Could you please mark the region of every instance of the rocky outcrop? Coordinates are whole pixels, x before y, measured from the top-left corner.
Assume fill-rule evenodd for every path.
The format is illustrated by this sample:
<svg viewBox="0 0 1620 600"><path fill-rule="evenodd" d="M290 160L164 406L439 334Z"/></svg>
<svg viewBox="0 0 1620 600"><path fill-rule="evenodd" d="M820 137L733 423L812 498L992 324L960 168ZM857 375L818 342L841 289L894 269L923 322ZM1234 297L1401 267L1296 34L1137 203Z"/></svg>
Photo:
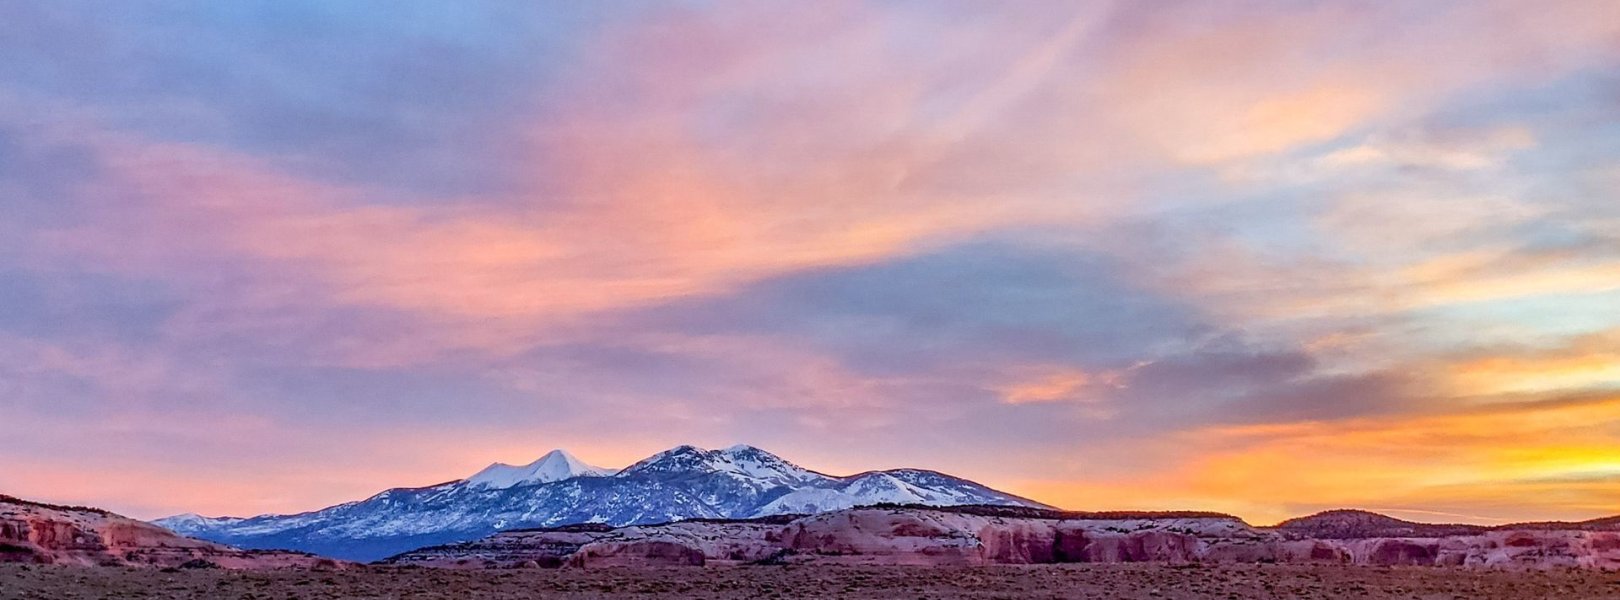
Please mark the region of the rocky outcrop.
<svg viewBox="0 0 1620 600"><path fill-rule="evenodd" d="M638 562L632 556L638 552L648 555L639 564L650 566L657 564L740 564L767 560L781 552L781 529L792 517L779 517L745 521L688 521L663 525L614 528L597 525L587 525L506 532L480 540L418 549L379 561L384 564L461 568L517 567L526 566L551 567L561 566L592 567ZM693 550L702 559L694 561L689 553L675 550L676 546Z"/></svg>
<svg viewBox="0 0 1620 600"><path fill-rule="evenodd" d="M1513 524L1493 527L1461 524L1435 524L1415 523L1364 511L1337 510L1285 521L1273 530L1295 540L1309 539L1319 546L1327 545L1344 555L1338 562L1379 565L1432 565L1501 568L1566 568L1620 569L1620 516L1574 523L1552 522Z"/></svg>
<svg viewBox="0 0 1620 600"><path fill-rule="evenodd" d="M560 567L581 548L609 534L614 528L598 525L583 525L544 530L523 530L504 533L476 541L422 548L380 561L385 564L410 564L433 567L473 568L509 566Z"/></svg>
<svg viewBox="0 0 1620 600"><path fill-rule="evenodd" d="M0 495L0 562L113 566L194 567L208 566L232 569L303 568L339 568L348 564L307 554L271 551L245 551L209 542L182 537L162 528L93 508L61 506L31 502Z"/></svg>
<svg viewBox="0 0 1620 600"><path fill-rule="evenodd" d="M568 559L568 566L593 568L608 567L646 567L701 566L706 565L706 554L698 548L673 541L644 540L595 542L583 546Z"/></svg>
<svg viewBox="0 0 1620 600"><path fill-rule="evenodd" d="M1484 526L1460 524L1429 524L1406 521L1375 513L1357 510L1334 510L1288 520L1278 524L1274 529L1282 533L1318 539L1347 539L1411 537L1422 537L1431 538L1482 534L1491 528Z"/></svg>
<svg viewBox="0 0 1620 600"><path fill-rule="evenodd" d="M1309 537L1302 527L1255 528L1234 517L1202 513L1070 513L994 507L935 508L894 506L851 509L800 517L749 521L696 521L622 528L560 529L503 533L475 542L419 550L389 559L389 563L458 567L565 566L583 568L618 566L690 566L749 563L797 563L889 565L952 565L1151 562L1174 563L1329 563L1385 566L1412 565L1487 568L1565 568L1620 569L1620 532L1573 529L1474 529L1462 535L1377 537L1364 534L1390 531L1391 524L1357 517L1331 526L1324 538ZM1404 528L1401 532L1424 533L1423 528Z"/></svg>

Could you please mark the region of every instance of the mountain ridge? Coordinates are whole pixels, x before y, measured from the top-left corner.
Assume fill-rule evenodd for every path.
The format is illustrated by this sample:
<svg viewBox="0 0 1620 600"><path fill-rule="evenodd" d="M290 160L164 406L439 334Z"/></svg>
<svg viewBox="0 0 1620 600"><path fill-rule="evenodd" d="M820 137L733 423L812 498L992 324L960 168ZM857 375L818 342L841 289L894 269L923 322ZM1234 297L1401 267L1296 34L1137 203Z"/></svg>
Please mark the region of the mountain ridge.
<svg viewBox="0 0 1620 600"><path fill-rule="evenodd" d="M467 478L424 487L387 489L366 499L294 514L211 518L185 513L152 522L197 538L249 548L286 548L354 560L373 560L422 546L471 540L514 529L588 523L622 526L696 519L735 519L793 513L815 513L881 503L936 505L989 504L1051 508L1039 502L936 471L920 469L890 469L835 476L807 469L756 447L740 444L714 451L681 444L609 473L557 450L526 466L495 464Z"/></svg>

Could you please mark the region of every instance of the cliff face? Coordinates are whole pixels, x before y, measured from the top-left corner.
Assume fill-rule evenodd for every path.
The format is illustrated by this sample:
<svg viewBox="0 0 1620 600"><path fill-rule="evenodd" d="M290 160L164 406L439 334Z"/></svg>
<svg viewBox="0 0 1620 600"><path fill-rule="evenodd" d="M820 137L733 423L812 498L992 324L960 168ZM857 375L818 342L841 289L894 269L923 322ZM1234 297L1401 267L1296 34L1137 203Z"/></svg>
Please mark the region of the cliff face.
<svg viewBox="0 0 1620 600"><path fill-rule="evenodd" d="M334 568L342 565L336 561L298 553L249 551L179 536L165 529L96 509L46 505L0 495L0 562L19 562L41 564L172 567L177 566L213 566L235 569L281 568L285 567Z"/></svg>
<svg viewBox="0 0 1620 600"><path fill-rule="evenodd" d="M770 562L893 565L976 565L993 564L1158 562L1175 563L1265 562L1456 566L1490 568L1583 568L1620 570L1620 532L1571 529L1484 529L1459 535L1398 537L1310 537L1297 529L1254 528L1233 517L1216 515L1108 518L1063 515L1011 516L917 507L851 509L775 522L692 522L613 529L508 532L474 542L421 549L389 559L388 563L470 568L525 566L666 566Z"/></svg>

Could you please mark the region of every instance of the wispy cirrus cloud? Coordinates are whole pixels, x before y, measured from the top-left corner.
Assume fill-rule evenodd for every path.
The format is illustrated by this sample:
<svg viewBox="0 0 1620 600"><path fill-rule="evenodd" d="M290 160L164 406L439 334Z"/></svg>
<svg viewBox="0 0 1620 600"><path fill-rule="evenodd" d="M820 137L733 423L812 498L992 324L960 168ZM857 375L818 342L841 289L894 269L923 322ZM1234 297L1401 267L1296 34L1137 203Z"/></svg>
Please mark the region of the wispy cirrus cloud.
<svg viewBox="0 0 1620 600"><path fill-rule="evenodd" d="M1612 3L1571 1L1362 6L1262 3L1216 8L1194 3L879 4L546 6L300 3L99 7L72 3L0 7L0 211L0 350L7 416L35 431L99 431L82 445L34 435L0 445L7 491L157 513L298 511L395 484L428 483L560 445L609 465L676 443L757 443L831 471L907 465L949 470L1062 504L1221 508L1264 517L1339 501L1486 515L1510 513L1495 489L1541 489L1608 468L1590 450L1616 441L1602 401L1523 401L1606 394L1620 257L1611 189L1620 170L1611 70L1620 58ZM1589 481L1523 511L1575 516L1594 512L1609 488ZM1295 490L1268 488L1273 473L1307 465L1377 465L1378 477L1303 478ZM142 478L185 491L191 502L130 492ZM1516 418L1537 424L1526 436L1508 434Z"/></svg>

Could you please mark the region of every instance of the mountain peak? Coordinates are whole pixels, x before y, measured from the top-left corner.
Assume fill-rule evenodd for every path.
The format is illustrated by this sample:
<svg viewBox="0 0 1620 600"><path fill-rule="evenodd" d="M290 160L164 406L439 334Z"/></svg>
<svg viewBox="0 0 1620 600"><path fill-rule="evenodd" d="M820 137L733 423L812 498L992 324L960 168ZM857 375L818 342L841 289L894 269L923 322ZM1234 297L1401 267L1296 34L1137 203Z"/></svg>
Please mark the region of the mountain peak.
<svg viewBox="0 0 1620 600"><path fill-rule="evenodd" d="M619 475L646 475L714 472L717 461L717 453L689 444L683 444L657 453L633 464L621 471Z"/></svg>
<svg viewBox="0 0 1620 600"><path fill-rule="evenodd" d="M494 463L465 480L468 485L490 489L506 489L522 485L553 482L583 476L606 476L614 471L589 465L563 450L555 449L527 465L517 466L501 463Z"/></svg>
<svg viewBox="0 0 1620 600"><path fill-rule="evenodd" d="M792 464L775 454L757 447L744 444L737 444L721 450L713 451L717 454L722 455L735 461L760 461L772 463Z"/></svg>
<svg viewBox="0 0 1620 600"><path fill-rule="evenodd" d="M786 485L827 480L826 476L807 470L764 450L744 444L738 444L719 450L708 450L692 445L681 445L658 453L631 466L620 472L621 477L634 475L676 478L703 474L724 473L761 482L767 485Z"/></svg>

